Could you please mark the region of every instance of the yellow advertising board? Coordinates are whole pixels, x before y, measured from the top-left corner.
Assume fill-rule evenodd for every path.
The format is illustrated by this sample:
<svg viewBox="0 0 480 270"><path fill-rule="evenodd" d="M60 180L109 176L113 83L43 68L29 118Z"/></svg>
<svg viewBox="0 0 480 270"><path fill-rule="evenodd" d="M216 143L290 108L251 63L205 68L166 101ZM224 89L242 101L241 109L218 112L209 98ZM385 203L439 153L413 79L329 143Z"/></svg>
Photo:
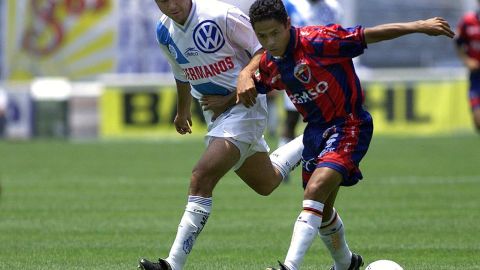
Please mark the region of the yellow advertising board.
<svg viewBox="0 0 480 270"><path fill-rule="evenodd" d="M436 82L398 83L393 84L372 82L364 85L366 93L365 105L373 117L375 134L401 135L425 135L448 134L466 132L472 132L471 118L467 95L467 85L465 81L444 81ZM172 86L161 88L106 88L101 99L101 137L116 137L155 136L176 133L172 125L172 121L175 110L175 88ZM194 113L194 123L195 133L201 135L205 134L205 128L198 110L193 109ZM278 106L280 110L284 106Z"/></svg>
<svg viewBox="0 0 480 270"><path fill-rule="evenodd" d="M104 72L112 72L115 68L116 28L115 0L97 0L55 1L37 0L33 1L19 0L17 1L6 1L7 19L5 53L5 79L18 81L27 80L40 76L64 76L74 80L90 78L94 75Z"/></svg>
<svg viewBox="0 0 480 270"><path fill-rule="evenodd" d="M175 114L176 106L176 92L174 86L158 88L152 87L106 88L100 100L101 113L100 124L101 122L100 133L103 138L121 137L147 137L176 134L173 124L173 118ZM195 134L202 135L205 128L199 107L195 106L193 112L193 124L192 129ZM191 104L199 104L195 102Z"/></svg>
<svg viewBox="0 0 480 270"><path fill-rule="evenodd" d="M472 130L470 107L468 103L467 88L467 81L441 81L439 82L426 82L404 83L389 84L381 83L371 83L365 86L366 90L366 98L365 103L368 110L372 115L374 120L374 129L376 134L404 135L408 134L413 135L426 135L468 132Z"/></svg>

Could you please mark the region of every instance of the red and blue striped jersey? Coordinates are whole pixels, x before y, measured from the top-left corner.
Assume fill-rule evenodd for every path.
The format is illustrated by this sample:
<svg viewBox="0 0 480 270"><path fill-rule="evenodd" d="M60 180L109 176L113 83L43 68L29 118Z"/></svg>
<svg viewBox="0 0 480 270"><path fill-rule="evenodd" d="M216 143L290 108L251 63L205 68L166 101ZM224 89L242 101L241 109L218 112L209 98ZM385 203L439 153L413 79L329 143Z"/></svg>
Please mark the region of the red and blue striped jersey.
<svg viewBox="0 0 480 270"><path fill-rule="evenodd" d="M357 115L363 111L363 103L364 97L360 82L353 65L352 58L362 54L367 47L365 41L363 28L359 26L352 28L343 28L337 24L333 24L326 26L309 26L298 28L294 27L290 28L291 36L285 55L281 57L275 57L266 51L260 61L259 71L256 75L256 88L259 93L266 93L272 90L285 90L295 106L302 115L305 122L327 123L335 119L342 118L350 114Z"/></svg>
<svg viewBox="0 0 480 270"><path fill-rule="evenodd" d="M457 34L456 38L455 38L457 45L466 45L466 52L468 56L476 59L480 61L480 20L478 14L474 12L469 12L464 15L461 19L458 25Z"/></svg>

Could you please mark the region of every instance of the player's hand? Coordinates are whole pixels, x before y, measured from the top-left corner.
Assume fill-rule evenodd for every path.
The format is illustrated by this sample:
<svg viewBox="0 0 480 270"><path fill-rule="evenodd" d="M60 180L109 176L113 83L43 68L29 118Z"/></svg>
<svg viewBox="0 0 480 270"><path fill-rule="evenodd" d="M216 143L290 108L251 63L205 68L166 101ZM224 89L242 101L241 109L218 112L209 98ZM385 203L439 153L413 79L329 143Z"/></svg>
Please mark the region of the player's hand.
<svg viewBox="0 0 480 270"><path fill-rule="evenodd" d="M244 73L240 73L237 84L237 97L236 101L237 103L241 103L248 108L253 106L256 102L257 92L254 81L251 74L249 75L245 75Z"/></svg>
<svg viewBox="0 0 480 270"><path fill-rule="evenodd" d="M422 30L421 32L431 36L438 36L443 35L448 37L453 38L455 34L446 20L440 17L435 17L420 22Z"/></svg>
<svg viewBox="0 0 480 270"><path fill-rule="evenodd" d="M235 100L231 98L234 97L235 93L230 94L226 96L216 95L206 95L201 98L200 101L201 106L204 111L210 110L213 112L212 121L213 121L224 112L229 108L235 104L234 102Z"/></svg>
<svg viewBox="0 0 480 270"><path fill-rule="evenodd" d="M480 68L480 62L475 59L472 58L468 58L465 60L465 64L469 71L478 71Z"/></svg>
<svg viewBox="0 0 480 270"><path fill-rule="evenodd" d="M183 116L177 114L174 120L174 123L176 130L178 133L183 135L188 133L191 134L192 132L191 128L192 124L191 115Z"/></svg>

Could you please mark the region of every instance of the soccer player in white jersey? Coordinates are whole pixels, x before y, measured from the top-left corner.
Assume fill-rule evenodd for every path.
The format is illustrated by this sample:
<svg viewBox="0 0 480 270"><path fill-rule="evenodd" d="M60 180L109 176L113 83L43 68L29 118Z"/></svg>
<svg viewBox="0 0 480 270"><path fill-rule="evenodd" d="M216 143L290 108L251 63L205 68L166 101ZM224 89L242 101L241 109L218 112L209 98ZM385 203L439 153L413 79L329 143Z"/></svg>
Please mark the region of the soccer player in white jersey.
<svg viewBox="0 0 480 270"><path fill-rule="evenodd" d="M157 5L164 14L157 25L157 39L171 65L176 82L178 96L176 116L174 122L177 132L181 134L191 133L191 120L190 105L193 95L203 107L208 129L206 136L207 147L193 170L190 182L188 202L168 257L157 262L141 259L139 263L140 269L182 270L197 237L205 225L210 214L212 206L212 192L219 180L231 169L249 186L261 195L268 195L276 188L300 160L303 147L301 136L297 139L268 155L268 146L263 137L267 114L266 101L265 96L251 97L256 105L250 109L241 104L246 100L236 101L236 90L254 89L253 73L257 70L260 57L263 52L247 16L234 6L214 0L156 0ZM245 95L244 99L251 98Z"/></svg>

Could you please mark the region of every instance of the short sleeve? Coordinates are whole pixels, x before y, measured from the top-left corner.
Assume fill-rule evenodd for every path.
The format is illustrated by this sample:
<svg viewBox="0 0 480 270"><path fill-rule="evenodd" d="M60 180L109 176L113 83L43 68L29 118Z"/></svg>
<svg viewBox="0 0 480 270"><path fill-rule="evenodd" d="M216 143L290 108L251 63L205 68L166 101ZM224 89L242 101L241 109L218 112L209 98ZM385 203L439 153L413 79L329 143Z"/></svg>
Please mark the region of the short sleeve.
<svg viewBox="0 0 480 270"><path fill-rule="evenodd" d="M162 50L168 61L175 79L184 82L188 82L190 81L186 78L185 74L179 65L173 57L170 52L167 46L163 45L159 45Z"/></svg>
<svg viewBox="0 0 480 270"><path fill-rule="evenodd" d="M354 58L364 53L364 51L367 47L364 35L364 28L361 26L357 26L349 28L344 28L340 25L336 24L325 26L301 28L303 32L305 28L310 34L306 35L306 37L314 48L318 56L326 58Z"/></svg>
<svg viewBox="0 0 480 270"><path fill-rule="evenodd" d="M161 50L162 50L164 55L168 61L175 79L176 79L183 82L189 82L185 75L183 71L170 51L169 44L170 44L169 35L166 35L166 31L168 31L163 25L160 20L157 25L156 36L157 41Z"/></svg>
<svg viewBox="0 0 480 270"><path fill-rule="evenodd" d="M233 7L228 10L227 15L227 34L231 42L235 44L240 48L244 48L251 56L263 47L260 44L250 23L249 17L237 8Z"/></svg>

